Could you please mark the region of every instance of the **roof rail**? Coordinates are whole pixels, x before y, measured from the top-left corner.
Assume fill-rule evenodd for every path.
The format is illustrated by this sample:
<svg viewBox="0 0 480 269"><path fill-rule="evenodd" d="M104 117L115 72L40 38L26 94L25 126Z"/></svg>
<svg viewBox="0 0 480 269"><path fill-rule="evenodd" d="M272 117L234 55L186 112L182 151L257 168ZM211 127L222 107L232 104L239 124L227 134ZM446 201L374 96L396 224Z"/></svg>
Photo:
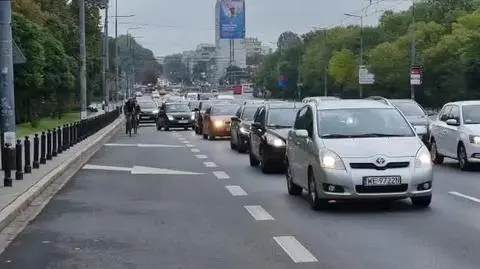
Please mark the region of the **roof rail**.
<svg viewBox="0 0 480 269"><path fill-rule="evenodd" d="M366 99L375 100L380 101L388 105L392 105L390 101L386 98L381 96L370 96L364 99Z"/></svg>

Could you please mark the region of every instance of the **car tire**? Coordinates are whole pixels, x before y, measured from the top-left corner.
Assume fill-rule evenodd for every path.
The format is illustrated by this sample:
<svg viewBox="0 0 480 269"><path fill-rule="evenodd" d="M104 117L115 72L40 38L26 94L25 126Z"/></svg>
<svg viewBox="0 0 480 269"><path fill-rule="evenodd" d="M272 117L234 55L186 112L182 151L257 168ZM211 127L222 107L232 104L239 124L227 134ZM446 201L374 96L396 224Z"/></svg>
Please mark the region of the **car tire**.
<svg viewBox="0 0 480 269"><path fill-rule="evenodd" d="M207 134L203 134L203 139L207 140L208 139L208 135Z"/></svg>
<svg viewBox="0 0 480 269"><path fill-rule="evenodd" d="M161 131L162 127L158 124L156 124L156 127L157 131Z"/></svg>
<svg viewBox="0 0 480 269"><path fill-rule="evenodd" d="M168 126L164 126L164 131L169 131L169 127Z"/></svg>
<svg viewBox="0 0 480 269"><path fill-rule="evenodd" d="M317 187L313 173L310 169L308 172L308 198L310 205L311 209L317 211L323 209L325 209L328 204L328 200L320 199L318 196L318 192Z"/></svg>
<svg viewBox="0 0 480 269"><path fill-rule="evenodd" d="M254 157L256 156L253 156L253 154L251 150L250 150L249 154L249 158L250 166L253 167L257 167L259 164L259 160Z"/></svg>
<svg viewBox="0 0 480 269"><path fill-rule="evenodd" d="M247 150L246 146L242 143L238 142L241 141L239 136L237 134L237 143L236 148L239 153L245 153Z"/></svg>
<svg viewBox="0 0 480 269"><path fill-rule="evenodd" d="M184 127L184 130L188 130L189 128L188 127Z"/></svg>
<svg viewBox="0 0 480 269"><path fill-rule="evenodd" d="M296 196L297 196L301 195L303 191L302 187L299 186L293 182L290 167L287 161L287 168L286 174L287 188L289 195Z"/></svg>
<svg viewBox="0 0 480 269"><path fill-rule="evenodd" d="M236 145L234 144L232 139L234 138L231 138L230 141L230 149L233 150L237 149Z"/></svg>
<svg viewBox="0 0 480 269"><path fill-rule="evenodd" d="M413 205L418 207L427 208L430 206L432 198L431 194L430 196L414 197L411 198L411 201Z"/></svg>
<svg viewBox="0 0 480 269"><path fill-rule="evenodd" d="M438 150L436 142L434 139L432 139L431 144L431 150L430 150L432 162L435 164L442 164L444 160L444 156L438 153Z"/></svg>
<svg viewBox="0 0 480 269"><path fill-rule="evenodd" d="M262 173L267 174L271 172L272 168L272 167L268 162L263 153L263 151L262 149L260 153L261 157L260 165Z"/></svg>
<svg viewBox="0 0 480 269"><path fill-rule="evenodd" d="M211 134L213 133L209 130L208 133L208 138L207 136L208 140L212 141L215 140L215 136Z"/></svg>
<svg viewBox="0 0 480 269"><path fill-rule="evenodd" d="M466 171L470 170L472 165L471 164L468 160L466 150L464 145L460 143L458 146L457 151L457 158L459 162L460 169L464 171Z"/></svg>
<svg viewBox="0 0 480 269"><path fill-rule="evenodd" d="M195 133L195 134L199 135L200 134L198 130L199 129L195 127L193 128Z"/></svg>

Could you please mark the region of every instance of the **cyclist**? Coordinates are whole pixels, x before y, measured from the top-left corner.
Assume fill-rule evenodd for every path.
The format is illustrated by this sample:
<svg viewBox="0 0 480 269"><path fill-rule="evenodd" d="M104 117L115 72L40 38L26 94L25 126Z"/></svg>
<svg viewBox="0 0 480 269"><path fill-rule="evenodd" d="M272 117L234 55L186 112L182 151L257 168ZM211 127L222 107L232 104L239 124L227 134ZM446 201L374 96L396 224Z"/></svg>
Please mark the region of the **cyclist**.
<svg viewBox="0 0 480 269"><path fill-rule="evenodd" d="M135 99L134 106L135 122L137 126L138 129L140 121L140 120L139 116L141 112L141 108L137 101Z"/></svg>
<svg viewBox="0 0 480 269"><path fill-rule="evenodd" d="M128 121L131 119L128 117L132 117L132 115L134 115L133 121L136 121L136 115L133 114L136 112L135 110L136 106L136 100L134 97L129 99L125 102L124 110L124 114L125 114L127 118L127 122L126 124L128 125ZM128 126L127 126L126 130L126 134L128 134ZM132 122L132 124L135 124L135 122Z"/></svg>

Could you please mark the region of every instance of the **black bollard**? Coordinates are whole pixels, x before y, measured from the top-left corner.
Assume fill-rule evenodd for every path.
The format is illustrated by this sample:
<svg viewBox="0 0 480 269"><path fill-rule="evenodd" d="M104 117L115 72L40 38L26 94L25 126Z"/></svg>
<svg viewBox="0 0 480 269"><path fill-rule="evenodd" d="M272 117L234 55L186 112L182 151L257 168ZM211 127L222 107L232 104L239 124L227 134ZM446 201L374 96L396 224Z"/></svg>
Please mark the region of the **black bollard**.
<svg viewBox="0 0 480 269"><path fill-rule="evenodd" d="M39 161L39 138L37 133L35 133L33 143L34 147L33 145L33 168L35 169L39 169L40 166Z"/></svg>
<svg viewBox="0 0 480 269"><path fill-rule="evenodd" d="M40 164L46 164L46 135L44 131L43 131L40 138L40 150L41 148L40 157Z"/></svg>
<svg viewBox="0 0 480 269"><path fill-rule="evenodd" d="M63 126L63 148L65 152L69 147L68 134L68 126L69 125L65 124Z"/></svg>
<svg viewBox="0 0 480 269"><path fill-rule="evenodd" d="M47 132L47 138L46 155L46 159L48 160L52 160L52 133L50 129L48 129Z"/></svg>
<svg viewBox="0 0 480 269"><path fill-rule="evenodd" d="M62 143L62 130L60 126L57 129L57 140L58 144L57 153L59 154L63 152Z"/></svg>
<svg viewBox="0 0 480 269"><path fill-rule="evenodd" d="M70 145L73 146L75 145L74 130L75 123L71 123L73 124L70 124Z"/></svg>
<svg viewBox="0 0 480 269"><path fill-rule="evenodd" d="M31 154L30 147L31 147L30 143L29 136L25 136L24 145L24 153L25 157L24 158L25 162L24 167L24 173L28 173L27 174L32 172L31 159Z"/></svg>
<svg viewBox="0 0 480 269"><path fill-rule="evenodd" d="M23 167L22 148L22 144L21 140L17 140L17 142L15 148L16 167L15 179L18 180L23 180Z"/></svg>
<svg viewBox="0 0 480 269"><path fill-rule="evenodd" d="M13 183L11 175L12 163L11 156L12 154L11 153L12 149L10 148L10 144L6 143L4 147L4 154L5 160L4 165L4 187L12 187Z"/></svg>
<svg viewBox="0 0 480 269"><path fill-rule="evenodd" d="M53 129L52 136L52 156L55 157L57 156L57 131L54 127Z"/></svg>

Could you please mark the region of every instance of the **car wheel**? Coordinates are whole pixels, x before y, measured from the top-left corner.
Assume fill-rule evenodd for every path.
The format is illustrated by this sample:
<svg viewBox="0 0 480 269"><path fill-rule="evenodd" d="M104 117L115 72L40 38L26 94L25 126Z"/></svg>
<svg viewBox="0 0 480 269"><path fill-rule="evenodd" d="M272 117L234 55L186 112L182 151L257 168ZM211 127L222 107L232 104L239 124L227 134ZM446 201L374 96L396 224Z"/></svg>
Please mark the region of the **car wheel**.
<svg viewBox="0 0 480 269"><path fill-rule="evenodd" d="M411 198L411 201L413 205L424 208L428 208L430 206L432 198L431 194L430 196L414 197Z"/></svg>
<svg viewBox="0 0 480 269"><path fill-rule="evenodd" d="M197 127L192 128L194 129L195 134L197 134L197 135L201 133L199 132Z"/></svg>
<svg viewBox="0 0 480 269"><path fill-rule="evenodd" d="M260 155L261 155L261 159L260 164L262 172L266 174L271 172L272 168L271 170L272 166L268 163L268 160L263 152L263 150L261 150Z"/></svg>
<svg viewBox="0 0 480 269"><path fill-rule="evenodd" d="M230 146L231 150L235 150L237 148L235 144L233 142L233 137L231 137L230 142Z"/></svg>
<svg viewBox="0 0 480 269"><path fill-rule="evenodd" d="M203 134L203 139L206 139L204 140L208 139L208 135L207 134Z"/></svg>
<svg viewBox="0 0 480 269"><path fill-rule="evenodd" d="M287 161L287 165L286 170L287 168L286 175L287 187L289 195L296 196L298 196L302 194L303 189L299 186L293 182L290 167Z"/></svg>
<svg viewBox="0 0 480 269"><path fill-rule="evenodd" d="M167 131L169 131L169 127L168 126L164 126L164 130Z"/></svg>
<svg viewBox="0 0 480 269"><path fill-rule="evenodd" d="M438 153L438 150L437 145L435 140L433 139L431 143L431 150L430 150L432 162L435 164L442 164L444 160L444 156Z"/></svg>
<svg viewBox="0 0 480 269"><path fill-rule="evenodd" d="M315 180L315 178L312 171L310 170L309 169L308 176L308 198L310 205L311 208L316 211L323 209L327 206L328 202L327 200L321 199L318 196L318 192Z"/></svg>
<svg viewBox="0 0 480 269"><path fill-rule="evenodd" d="M213 133L210 131L208 133L208 140L212 140L210 141L215 140L215 136L211 134Z"/></svg>
<svg viewBox="0 0 480 269"><path fill-rule="evenodd" d="M259 161L253 154L251 149L249 152L249 158L250 166L255 167L259 165Z"/></svg>
<svg viewBox="0 0 480 269"><path fill-rule="evenodd" d="M157 124L156 127L157 131L160 131L162 129L160 125Z"/></svg>
<svg viewBox="0 0 480 269"><path fill-rule="evenodd" d="M184 130L188 130L189 128L188 127L184 127Z"/></svg>
<svg viewBox="0 0 480 269"><path fill-rule="evenodd" d="M466 150L463 144L460 144L458 147L457 152L457 156L459 163L459 165L461 170L466 171L470 169L471 168L471 164L468 160Z"/></svg>

